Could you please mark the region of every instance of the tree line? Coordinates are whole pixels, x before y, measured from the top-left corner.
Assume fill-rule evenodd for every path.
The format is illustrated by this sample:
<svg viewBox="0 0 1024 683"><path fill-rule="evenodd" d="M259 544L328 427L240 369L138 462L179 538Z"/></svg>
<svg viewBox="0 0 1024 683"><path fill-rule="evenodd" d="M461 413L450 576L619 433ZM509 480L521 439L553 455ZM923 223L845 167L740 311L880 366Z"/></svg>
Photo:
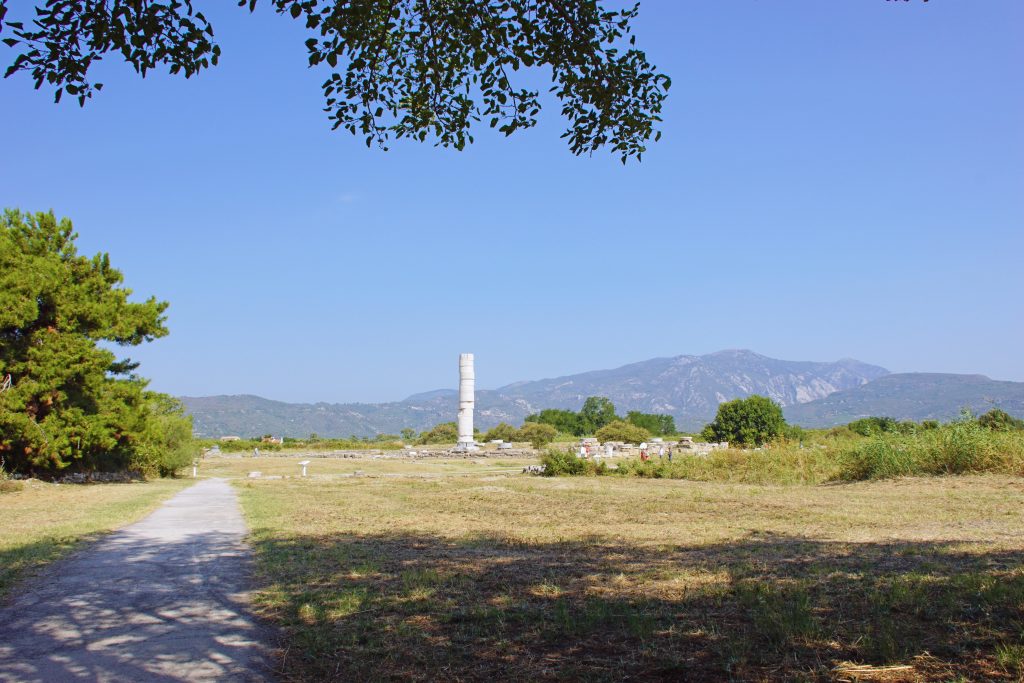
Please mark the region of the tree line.
<svg viewBox="0 0 1024 683"><path fill-rule="evenodd" d="M613 402L605 397L593 396L586 399L580 411L576 412L563 409L547 409L527 416L524 421L551 425L560 433L575 436L596 435L598 431L615 422L622 422L644 430L651 436L665 436L677 433L673 415L646 413L638 411L629 411L625 417L618 416Z"/></svg>

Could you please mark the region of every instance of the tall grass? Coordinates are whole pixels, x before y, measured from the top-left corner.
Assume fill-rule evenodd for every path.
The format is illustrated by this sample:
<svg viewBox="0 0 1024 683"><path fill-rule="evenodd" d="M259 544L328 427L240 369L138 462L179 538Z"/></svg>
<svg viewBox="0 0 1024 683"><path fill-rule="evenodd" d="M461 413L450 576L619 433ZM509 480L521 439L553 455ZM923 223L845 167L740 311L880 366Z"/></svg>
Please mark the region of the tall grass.
<svg viewBox="0 0 1024 683"><path fill-rule="evenodd" d="M1024 432L990 432L971 419L945 425L938 429L923 431L908 435L887 434L875 436L839 452L840 469L838 478L845 480L863 480L915 475L935 475L994 472L1018 475L1024 475Z"/></svg>
<svg viewBox="0 0 1024 683"><path fill-rule="evenodd" d="M671 462L667 460L650 460L646 462L632 459L621 462L618 468L609 471L620 475L659 478L761 484L816 484L833 478L838 474L836 461L827 450L819 448L801 448L796 445L781 445L767 450L746 450L732 449L712 452L705 456L682 454L675 454Z"/></svg>
<svg viewBox="0 0 1024 683"><path fill-rule="evenodd" d="M762 450L745 450L733 449L712 452L705 456L676 453L671 461L658 459L643 461L628 458L615 467L601 468L568 452L550 449L544 459L547 475L588 475L611 474L641 477L760 484L816 484L828 481L855 481L910 476L945 475L990 472L1024 476L1024 432L994 432L986 429L973 420L963 420L932 429L908 433L883 433L868 437L836 438L807 447L783 441Z"/></svg>

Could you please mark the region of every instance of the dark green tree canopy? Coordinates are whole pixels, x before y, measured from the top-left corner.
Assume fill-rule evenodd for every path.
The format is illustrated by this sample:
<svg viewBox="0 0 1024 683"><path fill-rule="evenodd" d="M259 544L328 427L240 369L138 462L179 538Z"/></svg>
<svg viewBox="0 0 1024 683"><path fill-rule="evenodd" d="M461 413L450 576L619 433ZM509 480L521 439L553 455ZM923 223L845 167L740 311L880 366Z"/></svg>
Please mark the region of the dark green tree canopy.
<svg viewBox="0 0 1024 683"><path fill-rule="evenodd" d="M662 436L670 435L676 433L676 428L673 416L664 414L650 414L637 411L631 411L627 413L626 422L642 428L648 431L651 435Z"/></svg>
<svg viewBox="0 0 1024 683"><path fill-rule="evenodd" d="M581 435L584 433L581 428L579 415L573 411L561 409L545 409L537 413L529 415L525 418L525 422L547 424L552 426L559 432L566 434Z"/></svg>
<svg viewBox="0 0 1024 683"><path fill-rule="evenodd" d="M170 448L179 454L191 437L191 424L181 416L181 406L171 398L145 391L145 382L132 374L136 365L99 346L99 341L132 346L167 334L163 314L168 305L153 298L139 304L128 300L132 290L122 287L122 274L113 268L106 253L89 258L77 254L71 222L48 213L25 214L7 209L0 217L0 379L11 378L0 393L0 454L9 470L46 474L71 466L83 469L129 466L151 471L174 470L164 458Z"/></svg>
<svg viewBox="0 0 1024 683"><path fill-rule="evenodd" d="M605 9L600 0L265 0L277 13L303 22L310 36L306 41L309 65L330 67L323 85L327 113L333 124L385 147L390 137L410 137L460 149L472 142L471 125L482 121L508 135L536 124L541 105L540 91L515 83L519 70L534 68L547 72L568 125L564 135L573 154L585 154L607 147L626 161L630 156L640 159L650 139L661 137L655 129L670 83L635 46L630 23L638 14L638 5L620 10ZM103 86L89 79L91 65L109 55L119 56L143 76L158 66L189 77L217 63L221 52L208 19L196 8L203 0L48 0L34 4L34 17L9 16L8 0L0 0L0 28L8 45L20 50L5 75L28 72L37 87L52 87L58 102L66 92L82 104ZM238 5L253 12L259 0L239 0Z"/></svg>
<svg viewBox="0 0 1024 683"><path fill-rule="evenodd" d="M757 395L753 395L745 399L737 399L720 404L714 421L707 425L701 433L702 438L715 442L726 441L737 444L758 446L783 434L786 424L781 407L769 398Z"/></svg>
<svg viewBox="0 0 1024 683"><path fill-rule="evenodd" d="M611 400L605 397L593 396L587 398L579 414L582 429L584 434L591 434L608 424L619 419L615 412L615 407Z"/></svg>

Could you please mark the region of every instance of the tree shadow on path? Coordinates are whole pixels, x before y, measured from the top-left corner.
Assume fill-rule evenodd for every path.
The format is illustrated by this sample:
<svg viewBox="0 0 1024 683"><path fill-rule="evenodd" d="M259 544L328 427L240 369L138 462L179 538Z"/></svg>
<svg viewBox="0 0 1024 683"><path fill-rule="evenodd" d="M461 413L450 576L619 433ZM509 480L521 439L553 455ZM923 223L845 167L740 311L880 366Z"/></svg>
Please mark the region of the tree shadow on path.
<svg viewBox="0 0 1024 683"><path fill-rule="evenodd" d="M0 613L0 681L57 681L74 680L141 681L266 680L269 670L264 629L247 611L251 561L239 534L215 531L175 533L159 540L135 526L122 530L50 566L18 586L11 602Z"/></svg>

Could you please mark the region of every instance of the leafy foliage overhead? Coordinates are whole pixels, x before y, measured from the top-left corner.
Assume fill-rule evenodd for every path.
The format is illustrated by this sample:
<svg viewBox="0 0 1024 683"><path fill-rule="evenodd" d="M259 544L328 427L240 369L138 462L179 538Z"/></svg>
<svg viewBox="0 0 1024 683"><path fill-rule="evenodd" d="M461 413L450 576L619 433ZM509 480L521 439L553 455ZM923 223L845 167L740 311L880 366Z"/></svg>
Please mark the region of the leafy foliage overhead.
<svg viewBox="0 0 1024 683"><path fill-rule="evenodd" d="M277 13L303 22L310 35L306 42L310 67L326 65L330 71L322 86L326 100L325 110L334 125L386 148L389 138L434 139L438 145L461 149L473 140L471 125L482 121L508 135L536 124L541 105L541 92L516 82L521 69L534 68L550 72L551 89L569 125L563 135L575 155L608 147L625 162L630 156L640 159L655 131L671 80L649 63L644 52L636 48L630 25L640 6L605 10L600 0L266 0ZM20 50L5 75L28 71L37 87L52 87L58 102L65 92L83 104L103 87L89 79L90 68L108 54L119 55L143 76L157 66L190 77L218 63L221 52L210 23L192 0L48 0L35 6L35 15L28 25L7 17L9 0L0 0L0 32L8 33L5 43ZM239 5L253 11L259 0L240 0Z"/></svg>

